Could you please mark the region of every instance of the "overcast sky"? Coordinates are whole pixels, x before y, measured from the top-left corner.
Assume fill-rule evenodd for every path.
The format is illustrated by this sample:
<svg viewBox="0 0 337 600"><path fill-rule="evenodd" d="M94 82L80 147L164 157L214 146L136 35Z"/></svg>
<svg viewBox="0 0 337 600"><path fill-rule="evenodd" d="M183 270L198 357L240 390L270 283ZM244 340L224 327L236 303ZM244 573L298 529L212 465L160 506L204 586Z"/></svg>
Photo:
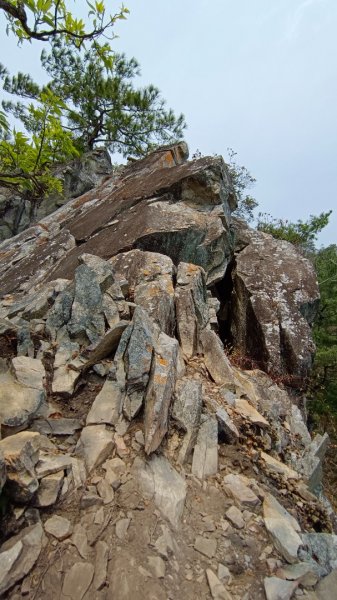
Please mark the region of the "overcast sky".
<svg viewBox="0 0 337 600"><path fill-rule="evenodd" d="M185 136L192 154L197 148L204 154L225 154L230 146L238 153L238 161L246 166L258 180L251 192L258 200L261 211L292 220L305 219L310 215L334 209L330 224L319 237L320 244L337 243L337 67L337 0L150 0L124 0L131 13L128 20L117 25L118 39L113 42L114 48L138 59L143 70L139 85L152 83L159 87L169 106L177 112L184 112L188 126ZM41 49L39 42L19 48L2 33L1 60L14 71L19 69L39 73L35 65Z"/></svg>

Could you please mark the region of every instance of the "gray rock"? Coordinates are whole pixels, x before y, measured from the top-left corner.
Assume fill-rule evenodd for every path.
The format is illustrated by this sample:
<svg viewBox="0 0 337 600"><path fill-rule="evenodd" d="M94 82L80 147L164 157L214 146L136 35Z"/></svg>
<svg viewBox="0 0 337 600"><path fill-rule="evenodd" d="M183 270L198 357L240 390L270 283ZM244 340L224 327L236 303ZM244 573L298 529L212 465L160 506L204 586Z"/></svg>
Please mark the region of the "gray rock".
<svg viewBox="0 0 337 600"><path fill-rule="evenodd" d="M124 519L119 519L116 523L116 535L119 540L123 540L126 536L130 523L131 522L129 518L122 518Z"/></svg>
<svg viewBox="0 0 337 600"><path fill-rule="evenodd" d="M253 424L263 428L268 428L269 424L267 420L246 400L241 398L235 400L235 408L238 413Z"/></svg>
<svg viewBox="0 0 337 600"><path fill-rule="evenodd" d="M231 594L226 590L224 586L218 578L211 569L206 569L206 574L208 583L211 593L213 600L232 600Z"/></svg>
<svg viewBox="0 0 337 600"><path fill-rule="evenodd" d="M176 301L177 327L179 341L184 355L189 358L195 355L199 350L200 340L200 333L206 325L208 321L208 309L206 289L206 276L204 270L194 264L180 263L178 267L176 293L175 291Z"/></svg>
<svg viewBox="0 0 337 600"><path fill-rule="evenodd" d="M12 359L12 369L16 379L21 385L38 390L43 390L44 388L45 370L41 360L23 356L17 356Z"/></svg>
<svg viewBox="0 0 337 600"><path fill-rule="evenodd" d="M215 538L207 538L202 536L198 536L195 541L194 546L195 549L206 557L211 558L216 554L217 548L217 542Z"/></svg>
<svg viewBox="0 0 337 600"><path fill-rule="evenodd" d="M81 424L79 420L74 418L48 418L44 419L35 419L29 430L37 431L41 434L45 435L60 436L67 436L72 435L81 428Z"/></svg>
<svg viewBox="0 0 337 600"><path fill-rule="evenodd" d="M105 324L102 309L102 296L100 286L94 270L83 263L76 269L74 278L75 288L74 298L71 309L71 316L67 326L70 336L78 342L86 345L91 342L92 343L98 340L105 332Z"/></svg>
<svg viewBox="0 0 337 600"><path fill-rule="evenodd" d="M77 367L73 368L71 364L67 364L59 367L54 371L52 385L52 393L68 397L72 396L75 390L77 381L78 381L80 376L80 372Z"/></svg>
<svg viewBox="0 0 337 600"><path fill-rule="evenodd" d="M149 454L155 451L159 446L168 428L168 413L175 387L178 351L178 341L161 332L156 345L151 369L151 373L145 400L145 415L144 419L145 433L145 452Z"/></svg>
<svg viewBox="0 0 337 600"><path fill-rule="evenodd" d="M90 553L90 549L88 543L88 539L86 529L79 523L75 525L74 530L72 534L69 542L75 546L79 554L84 560L88 559Z"/></svg>
<svg viewBox="0 0 337 600"><path fill-rule="evenodd" d="M328 434L326 433L322 436L318 433L313 440L307 446L299 463L299 469L304 475L309 488L312 492L316 492L322 484L323 472L323 461L330 442Z"/></svg>
<svg viewBox="0 0 337 600"><path fill-rule="evenodd" d="M218 426L217 421L215 418L208 416L204 416L198 432L197 441L194 449L192 465L192 473L201 479L217 473L218 469Z"/></svg>
<svg viewBox="0 0 337 600"><path fill-rule="evenodd" d="M175 326L174 293L172 279L174 268L172 261L168 256L154 252L146 252L139 250L132 250L128 252L119 254L111 260L118 278L127 280L133 292L134 302L146 310L147 314L155 321L162 331L169 335L173 335Z"/></svg>
<svg viewBox="0 0 337 600"><path fill-rule="evenodd" d="M19 503L24 503L30 500L38 488L38 481L34 469L39 457L40 440L41 438L40 434L33 432L20 432L4 439L0 441L0 451L3 455L6 466L7 477L6 486L6 492L13 500Z"/></svg>
<svg viewBox="0 0 337 600"><path fill-rule="evenodd" d="M201 345L204 356L205 365L212 379L219 385L230 387L234 385L234 376L232 368L228 359L226 356L222 342L215 332L207 328L202 331L200 337Z"/></svg>
<svg viewBox="0 0 337 600"><path fill-rule="evenodd" d="M189 458L196 442L202 407L202 386L200 382L187 378L183 378L177 381L172 415L178 425L185 433L181 447L179 451L178 460L183 465Z"/></svg>
<svg viewBox="0 0 337 600"><path fill-rule="evenodd" d="M14 585L29 573L38 559L42 548L43 536L43 529L41 523L36 524L26 528L3 544L0 550L0 596L4 594Z"/></svg>
<svg viewBox="0 0 337 600"><path fill-rule="evenodd" d="M106 504L110 504L114 499L114 492L113 488L107 480L108 479L102 479L97 485L97 489L99 496L102 498L104 506Z"/></svg>
<svg viewBox="0 0 337 600"><path fill-rule="evenodd" d="M317 596L319 600L335 600L336 596L337 576L337 570L335 569L328 575L321 580L317 586L315 590Z"/></svg>
<svg viewBox="0 0 337 600"><path fill-rule="evenodd" d="M93 579L94 573L94 567L91 563L85 562L77 562L66 573L64 579L62 590L63 596L69 597L73 600L81 600L87 591Z"/></svg>
<svg viewBox="0 0 337 600"><path fill-rule="evenodd" d="M234 224L239 241L235 267L232 273L233 283L233 290L231 302L231 328L235 346L245 356L249 356L258 362L263 370L282 374L286 372L300 379L307 374L311 367L314 350L310 327L318 308L319 291L314 269L310 261L305 258L290 243L274 239L271 235L248 228L244 222L235 219ZM239 248L240 240L245 237L244 247Z"/></svg>
<svg viewBox="0 0 337 600"><path fill-rule="evenodd" d="M301 560L314 560L319 568L319 573L320 577L326 576L333 570L337 569L337 535L325 533L303 533L301 536L304 549L300 555Z"/></svg>
<svg viewBox="0 0 337 600"><path fill-rule="evenodd" d="M122 410L124 395L118 383L107 379L98 395L96 397L87 416L86 423L87 425L94 424L100 424L104 423L106 424L115 425L118 423Z"/></svg>
<svg viewBox="0 0 337 600"><path fill-rule="evenodd" d="M155 503L164 516L169 520L173 527L178 528L183 511L186 495L186 482L173 468L165 457L153 455L146 463L138 458L135 460L133 468L134 475L138 480L142 492L149 498L153 498Z"/></svg>
<svg viewBox="0 0 337 600"><path fill-rule="evenodd" d="M298 552L302 544L301 538L297 532L299 531L299 526L296 520L270 495L265 497L263 506L265 526L272 538L275 547L289 563L296 563L298 560Z"/></svg>
<svg viewBox="0 0 337 600"><path fill-rule="evenodd" d="M237 428L229 416L227 412L224 408L219 408L216 413L216 416L218 421L218 425L219 433L221 433L226 442L233 444L239 440L240 434Z"/></svg>
<svg viewBox="0 0 337 600"><path fill-rule="evenodd" d="M157 556L149 556L148 559L147 558L150 570L156 578L163 579L165 578L165 573L166 569L164 560L161 558Z"/></svg>
<svg viewBox="0 0 337 600"><path fill-rule="evenodd" d="M45 398L45 391L42 389L36 389L20 384L9 371L0 372L0 420L3 426L15 430L27 426L42 405Z"/></svg>
<svg viewBox="0 0 337 600"><path fill-rule="evenodd" d="M257 506L260 502L259 498L256 495L249 487L249 480L243 476L231 473L231 474L225 476L223 480L225 491L237 502L246 506Z"/></svg>
<svg viewBox="0 0 337 600"><path fill-rule="evenodd" d="M39 507L45 507L53 505L57 499L63 483L64 477L64 472L62 471L47 476L41 479L39 488L36 496L35 505Z"/></svg>
<svg viewBox="0 0 337 600"><path fill-rule="evenodd" d="M97 256L89 254L84 253L79 256L79 263L85 265L91 269L95 273L95 277L99 285L102 293L106 292L111 286L114 282L114 276L112 267L111 263L103 260Z"/></svg>
<svg viewBox="0 0 337 600"><path fill-rule="evenodd" d="M123 411L126 417L130 420L138 413L143 404L144 394L148 384L153 354L154 347L157 342L159 333L158 327L148 315L144 308L136 307L133 317L133 323L131 335L126 349L124 355L124 360L126 375L125 384L126 390L126 394L123 406Z"/></svg>
<svg viewBox="0 0 337 600"><path fill-rule="evenodd" d="M35 469L37 477L40 479L49 475L68 469L72 466L72 458L68 455L63 455L59 454L55 455L50 454L44 455L41 454L38 462Z"/></svg>
<svg viewBox="0 0 337 600"><path fill-rule="evenodd" d="M298 586L298 583L293 581L285 581L276 577L266 577L264 580L264 584L266 596L267 600L290 600L292 597L294 592Z"/></svg>
<svg viewBox="0 0 337 600"><path fill-rule="evenodd" d="M113 353L117 348L122 335L124 331L128 326L130 322L121 320L115 326L110 329L96 342L85 349L83 356L86 360L83 368L86 369Z"/></svg>
<svg viewBox="0 0 337 600"><path fill-rule="evenodd" d="M103 588L106 582L107 575L107 571L109 552L109 548L107 544L103 541L99 540L95 547L96 552L95 565L95 573L93 582L93 586L95 590L99 590Z"/></svg>
<svg viewBox="0 0 337 600"><path fill-rule="evenodd" d="M113 446L113 434L107 429L105 425L91 425L86 427L82 430L79 442L77 446L77 453L83 455L87 469L89 473L95 468L104 462L112 452Z"/></svg>
<svg viewBox="0 0 337 600"><path fill-rule="evenodd" d="M67 519L58 515L54 515L48 519L44 524L45 531L59 540L63 540L70 536L72 532L73 528L71 522Z"/></svg>
<svg viewBox="0 0 337 600"><path fill-rule="evenodd" d="M241 529L245 527L245 521L243 517L242 513L237 507L233 505L225 512L226 516L236 528Z"/></svg>
<svg viewBox="0 0 337 600"><path fill-rule="evenodd" d="M318 570L313 560L309 562L303 562L285 566L277 570L275 574L279 578L292 581L296 581L301 584L305 588L310 588L314 586L317 582L319 578Z"/></svg>

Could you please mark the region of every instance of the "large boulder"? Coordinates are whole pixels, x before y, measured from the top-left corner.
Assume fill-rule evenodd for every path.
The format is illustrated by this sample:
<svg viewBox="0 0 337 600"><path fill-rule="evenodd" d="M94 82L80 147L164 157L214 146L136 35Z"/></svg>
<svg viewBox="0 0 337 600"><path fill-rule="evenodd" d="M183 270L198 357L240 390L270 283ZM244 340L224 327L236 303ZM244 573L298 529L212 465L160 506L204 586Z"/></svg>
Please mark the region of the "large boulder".
<svg viewBox="0 0 337 600"><path fill-rule="evenodd" d="M237 236L237 251L234 269L232 270L233 290L231 301L231 329L234 345L242 354L255 360L259 367L271 373L294 376L298 380L306 376L310 370L315 349L311 334L311 326L317 311L319 298L319 290L314 269L311 263L298 252L293 245L285 241L276 240L270 235L251 229L243 221L235 220L235 228Z"/></svg>
<svg viewBox="0 0 337 600"><path fill-rule="evenodd" d="M230 231L230 214L237 204L227 168L221 157L208 157L186 162L187 154L186 145L182 143L171 147L158 150L142 160L126 166L119 176L111 176L94 190L70 201L55 213L44 218L39 224L0 244L0 252L5 254L6 260L0 267L0 287L4 295L18 289L27 290L40 282L61 277L71 279L78 264L78 257L84 253L95 254L106 260L123 251L137 248L168 255L176 266L181 262L192 262L203 267L209 284L222 279L232 255L232 235Z"/></svg>

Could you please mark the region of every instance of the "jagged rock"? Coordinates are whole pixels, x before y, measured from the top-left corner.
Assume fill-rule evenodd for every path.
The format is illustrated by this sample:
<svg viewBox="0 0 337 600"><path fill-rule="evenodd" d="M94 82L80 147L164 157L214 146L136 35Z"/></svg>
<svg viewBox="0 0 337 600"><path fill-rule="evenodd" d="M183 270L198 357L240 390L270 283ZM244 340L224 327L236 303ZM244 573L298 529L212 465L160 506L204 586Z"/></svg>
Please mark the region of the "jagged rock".
<svg viewBox="0 0 337 600"><path fill-rule="evenodd" d="M46 435L59 436L72 435L81 428L81 424L79 420L74 418L47 418L45 419L36 419L30 428L33 431L37 431L41 434Z"/></svg>
<svg viewBox="0 0 337 600"><path fill-rule="evenodd" d="M114 275L112 267L110 263L101 259L97 256L90 254L83 253L79 256L79 260L80 264L83 264L90 268L94 273L101 290L104 294L111 286L114 282Z"/></svg>
<svg viewBox="0 0 337 600"><path fill-rule="evenodd" d="M263 505L264 517L265 526L272 538L276 548L289 563L296 563L298 560L298 551L302 544L301 538L297 532L300 530L297 521L270 495L265 497Z"/></svg>
<svg viewBox="0 0 337 600"><path fill-rule="evenodd" d="M200 337L201 345L204 356L205 365L212 379L219 385L230 387L234 384L234 374L228 359L225 354L223 345L217 334L213 331L206 328L201 333Z"/></svg>
<svg viewBox="0 0 337 600"><path fill-rule="evenodd" d="M95 547L96 551L95 566L95 573L93 582L93 586L95 590L99 590L104 587L106 581L107 575L107 569L109 553L109 547L103 540L99 540Z"/></svg>
<svg viewBox="0 0 337 600"><path fill-rule="evenodd" d="M109 330L95 343L85 349L83 355L86 359L86 361L83 368L86 369L113 353L117 348L122 335L124 331L129 325L128 321L121 320L113 327Z"/></svg>
<svg viewBox="0 0 337 600"><path fill-rule="evenodd" d="M10 241L10 249L5 270L0 269L0 287L4 293L10 293L24 284L27 290L43 280L61 277L71 279L76 268L78 256L84 253L96 254L105 259L131 248L158 252L170 256L175 264L192 261L205 269L209 284L223 278L232 250L232 239L229 229L229 215L237 204L226 166L220 157L204 158L177 166L176 159L170 158L163 163L162 156L172 157L179 145L170 149L159 150L138 162L125 168L118 179L104 182L99 188L69 202L54 215L44 218L40 224L25 231ZM8 241L2 243L2 250L8 250ZM76 242L84 242L76 247Z"/></svg>
<svg viewBox="0 0 337 600"><path fill-rule="evenodd" d="M56 501L62 486L64 478L64 473L65 472L62 471L49 475L41 479L39 488L37 493L35 502L35 506L41 507L45 507L53 505Z"/></svg>
<svg viewBox="0 0 337 600"><path fill-rule="evenodd" d="M124 395L118 383L107 379L98 395L96 397L87 416L86 425L106 423L105 424L115 425L118 423L122 410Z"/></svg>
<svg viewBox="0 0 337 600"><path fill-rule="evenodd" d="M223 480L225 491L236 501L241 504L248 506L257 506L260 502L259 498L256 495L248 486L249 480L243 476L231 473L231 474L225 476Z"/></svg>
<svg viewBox="0 0 337 600"><path fill-rule="evenodd" d="M45 370L41 360L23 356L17 356L12 359L12 369L17 380L21 385L38 390L43 390L45 374Z"/></svg>
<svg viewBox="0 0 337 600"><path fill-rule="evenodd" d="M38 462L36 465L36 474L39 479L58 472L68 469L72 466L72 458L68 455L54 455L50 454L44 455L41 454Z"/></svg>
<svg viewBox="0 0 337 600"><path fill-rule="evenodd" d="M76 269L74 279L75 290L70 319L67 326L70 336L74 339L83 344L88 344L88 341L92 343L98 340L105 332L105 325L102 307L102 296L99 281L95 274L94 270L83 263Z"/></svg>
<svg viewBox="0 0 337 600"><path fill-rule="evenodd" d="M89 473L95 468L104 462L111 453L113 448L113 434L107 429L105 425L90 425L83 429L76 449L78 453L83 453L83 455L87 469Z"/></svg>
<svg viewBox="0 0 337 600"><path fill-rule="evenodd" d="M232 598L231 594L226 590L224 586L218 578L211 569L206 569L207 580L211 593L213 600L231 600Z"/></svg>
<svg viewBox="0 0 337 600"><path fill-rule="evenodd" d="M155 577L160 579L164 579L166 570L165 563L163 559L157 556L149 556L148 559L149 567L151 571Z"/></svg>
<svg viewBox="0 0 337 600"><path fill-rule="evenodd" d="M336 595L337 577L337 571L336 569L321 580L317 586L315 590L318 600L335 600Z"/></svg>
<svg viewBox="0 0 337 600"><path fill-rule="evenodd" d="M245 522L242 513L237 507L233 505L225 512L226 516L236 528L241 529L245 526Z"/></svg>
<svg viewBox="0 0 337 600"><path fill-rule="evenodd" d="M292 469L286 464L281 462L268 454L264 452L261 452L261 457L270 471L283 475L287 479L292 479L296 480L300 479L299 473Z"/></svg>
<svg viewBox="0 0 337 600"><path fill-rule="evenodd" d="M299 253L292 244L284 241L276 240L270 235L248 228L243 222L235 220L236 233L239 239L245 237L244 247L239 248L233 273L233 292L231 300L231 327L235 345L243 354L253 357L265 370L281 374L285 372L300 378L306 376L312 364L314 349L310 328L318 307L319 292L313 265Z"/></svg>
<svg viewBox="0 0 337 600"><path fill-rule="evenodd" d="M313 440L307 445L303 454L299 462L299 469L304 476L310 490L314 492L321 486L323 475L323 461L330 442L328 434L326 433L322 436L318 433Z"/></svg>
<svg viewBox="0 0 337 600"><path fill-rule="evenodd" d="M11 538L1 546L0 553L0 594L1 596L31 571L39 556L42 548L43 536L43 529L41 523L37 523L24 529L20 533Z"/></svg>
<svg viewBox="0 0 337 600"><path fill-rule="evenodd" d="M160 333L156 344L152 362L150 378L145 399L145 414L144 418L145 432L145 452L149 454L155 451L159 446L168 429L168 413L174 390L176 381L177 360L178 352L178 342L164 333Z"/></svg>
<svg viewBox="0 0 337 600"><path fill-rule="evenodd" d="M222 435L226 442L233 444L238 441L240 436L239 432L237 428L233 422L224 408L219 408L216 413L216 415L218 422L218 427L219 431Z"/></svg>
<svg viewBox="0 0 337 600"><path fill-rule="evenodd" d="M63 365L55 369L53 377L52 386L52 393L68 397L72 396L75 390L76 384L80 376L80 372L79 368L70 364L66 364L68 365Z"/></svg>
<svg viewBox="0 0 337 600"><path fill-rule="evenodd" d="M188 460L191 453L196 442L202 407L202 387L201 383L187 378L181 378L177 383L175 393L175 397L172 414L179 427L186 432L183 439L182 445L179 451L178 460L182 465Z"/></svg>
<svg viewBox="0 0 337 600"><path fill-rule="evenodd" d="M139 411L142 407L146 388L150 389L151 384L148 385L153 357L154 348L157 343L159 332L159 328L148 315L146 311L140 307L137 307L134 312L129 339L124 353L121 344L121 352L123 352L123 366L124 370L122 386L124 382L126 392L123 404L123 411L127 419L131 420ZM166 355L169 350L164 348L162 351L164 352L163 360L168 360ZM175 340L171 341L177 345Z"/></svg>
<svg viewBox="0 0 337 600"><path fill-rule="evenodd" d="M235 400L235 409L240 415L248 420L253 424L263 428L264 427L269 427L269 422L246 400L241 398Z"/></svg>
<svg viewBox="0 0 337 600"><path fill-rule="evenodd" d="M3 454L6 466L7 478L5 486L7 494L15 501L20 503L24 503L30 500L38 488L38 481L34 469L39 457L40 439L40 434L26 431L15 434L0 441L0 451Z"/></svg>
<svg viewBox="0 0 337 600"><path fill-rule="evenodd" d="M167 256L153 252L147 252L139 250L133 250L128 252L119 254L110 260L119 279L125 279L128 281L133 297L135 304L145 309L149 316L159 325L160 329L169 335L173 335L175 327L174 292L172 280L174 269L172 260Z"/></svg>
<svg viewBox="0 0 337 600"><path fill-rule="evenodd" d="M321 577L327 576L331 571L337 569L337 535L325 533L302 533L301 536L304 548L300 556L301 560L315 561Z"/></svg>
<svg viewBox="0 0 337 600"><path fill-rule="evenodd" d="M198 536L195 541L194 546L195 549L206 557L211 558L216 554L217 548L217 543L216 539L212 538L207 538L202 536Z"/></svg>
<svg viewBox="0 0 337 600"><path fill-rule="evenodd" d="M65 575L62 590L63 596L69 597L73 600L81 600L87 591L93 579L94 573L94 566L90 563L86 562L76 562Z"/></svg>
<svg viewBox="0 0 337 600"><path fill-rule="evenodd" d="M43 389L37 389L21 385L7 369L2 370L0 366L0 421L3 427L13 430L27 426L38 410L41 406L45 398L45 393Z"/></svg>
<svg viewBox="0 0 337 600"><path fill-rule="evenodd" d="M264 584L266 596L267 600L289 600L292 598L293 594L298 586L298 583L293 581L285 581L276 577L268 577L264 579Z"/></svg>
<svg viewBox="0 0 337 600"><path fill-rule="evenodd" d="M70 536L73 528L71 522L67 519L58 515L54 515L48 519L44 524L45 531L55 537L59 540L63 540Z"/></svg>
<svg viewBox="0 0 337 600"><path fill-rule="evenodd" d="M74 530L72 534L69 542L75 546L80 556L85 560L87 560L89 556L90 550L88 543L88 539L86 529L79 523L75 525Z"/></svg>
<svg viewBox="0 0 337 600"><path fill-rule="evenodd" d="M183 512L186 495L186 482L173 468L164 456L159 456L153 455L146 463L138 458L135 460L133 468L135 477L137 477L142 492L147 496L154 499L157 506L162 513L176 529L178 527Z"/></svg>
<svg viewBox="0 0 337 600"><path fill-rule="evenodd" d="M177 284L175 292L175 296L177 319L177 329L179 341L184 355L189 358L198 353L200 343L199 339L200 333L207 323L209 318L206 291L206 276L203 269L193 264L180 263L178 267L177 276Z"/></svg>
<svg viewBox="0 0 337 600"><path fill-rule="evenodd" d="M314 561L309 562L303 562L285 566L281 568L276 571L276 576L280 578L285 580L296 581L306 588L310 588L316 584L319 578L319 574Z"/></svg>
<svg viewBox="0 0 337 600"><path fill-rule="evenodd" d="M192 473L201 479L217 473L218 469L218 426L217 421L214 417L206 416L203 420L200 426L193 455L192 468Z"/></svg>
<svg viewBox="0 0 337 600"><path fill-rule="evenodd" d="M130 523L130 519L128 518L124 518L119 520L118 520L116 524L116 534L117 538L121 540L124 539L127 533Z"/></svg>

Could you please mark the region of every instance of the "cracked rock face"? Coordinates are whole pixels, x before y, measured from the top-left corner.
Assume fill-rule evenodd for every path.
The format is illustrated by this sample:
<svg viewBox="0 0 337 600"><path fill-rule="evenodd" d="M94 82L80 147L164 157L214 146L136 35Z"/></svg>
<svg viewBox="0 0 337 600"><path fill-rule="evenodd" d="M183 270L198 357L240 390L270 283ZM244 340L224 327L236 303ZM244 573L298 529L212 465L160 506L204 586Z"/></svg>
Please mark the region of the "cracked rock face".
<svg viewBox="0 0 337 600"><path fill-rule="evenodd" d="M310 262L297 252L293 245L287 242L276 240L270 235L250 229L241 221L235 219L235 228L237 235L237 251L233 273L233 291L231 301L231 329L235 345L243 354L256 360L260 368L278 374L287 374L301 379L307 375L311 367L315 348L312 340L310 327L314 319L318 307L319 293L315 272Z"/></svg>

